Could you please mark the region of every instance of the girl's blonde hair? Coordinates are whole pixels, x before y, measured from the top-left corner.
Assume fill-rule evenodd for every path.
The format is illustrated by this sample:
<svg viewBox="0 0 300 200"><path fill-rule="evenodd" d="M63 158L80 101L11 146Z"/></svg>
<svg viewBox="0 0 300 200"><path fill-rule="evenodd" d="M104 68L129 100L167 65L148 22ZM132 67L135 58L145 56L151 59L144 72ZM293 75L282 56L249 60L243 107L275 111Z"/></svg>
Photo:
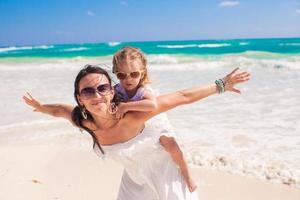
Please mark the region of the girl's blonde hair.
<svg viewBox="0 0 300 200"><path fill-rule="evenodd" d="M148 83L150 82L147 70L147 60L145 56L141 50L140 49L128 46L121 48L119 51L114 54L113 59L113 67L112 72L115 73L117 72L121 62L126 62L136 60L140 60L142 64L142 70L143 70L141 79L139 85L139 86L143 86Z"/></svg>

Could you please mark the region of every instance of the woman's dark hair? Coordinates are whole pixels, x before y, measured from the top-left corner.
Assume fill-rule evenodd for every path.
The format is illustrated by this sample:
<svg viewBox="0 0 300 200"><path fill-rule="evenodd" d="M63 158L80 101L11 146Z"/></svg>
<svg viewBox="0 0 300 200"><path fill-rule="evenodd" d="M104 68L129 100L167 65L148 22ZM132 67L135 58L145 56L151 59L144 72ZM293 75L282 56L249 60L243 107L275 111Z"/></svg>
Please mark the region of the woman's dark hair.
<svg viewBox="0 0 300 200"><path fill-rule="evenodd" d="M77 95L79 95L79 83L82 78L89 74L96 73L105 75L108 80L110 85L111 85L111 79L109 75L106 70L103 69L96 65L92 65L86 64L83 69L81 69L76 77L74 84L74 96L77 103L77 105L73 110L71 114L72 120L75 124L86 131L92 136L93 140L93 146L94 148L96 144L97 145L102 153L103 155L104 153L104 152L100 144L99 143L95 134L92 130L84 126L83 123L84 117L83 119L82 112L83 108L80 104L77 98ZM94 120L91 114L86 110L87 118L87 120L89 120L93 122Z"/></svg>

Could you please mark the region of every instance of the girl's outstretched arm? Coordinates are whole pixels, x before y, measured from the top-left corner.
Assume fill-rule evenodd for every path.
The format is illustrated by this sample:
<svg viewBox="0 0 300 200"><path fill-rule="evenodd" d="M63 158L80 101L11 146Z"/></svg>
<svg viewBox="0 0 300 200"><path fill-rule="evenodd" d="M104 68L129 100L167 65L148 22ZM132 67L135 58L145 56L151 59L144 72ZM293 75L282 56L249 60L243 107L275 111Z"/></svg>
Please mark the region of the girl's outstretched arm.
<svg viewBox="0 0 300 200"><path fill-rule="evenodd" d="M71 112L73 111L74 107L75 106L64 104L41 104L38 100L33 97L32 97L30 93L27 93L27 94L23 96L23 98L26 104L30 106L35 109L32 111L39 112L50 115L56 117L61 117L67 119L72 123L73 123L71 117Z"/></svg>

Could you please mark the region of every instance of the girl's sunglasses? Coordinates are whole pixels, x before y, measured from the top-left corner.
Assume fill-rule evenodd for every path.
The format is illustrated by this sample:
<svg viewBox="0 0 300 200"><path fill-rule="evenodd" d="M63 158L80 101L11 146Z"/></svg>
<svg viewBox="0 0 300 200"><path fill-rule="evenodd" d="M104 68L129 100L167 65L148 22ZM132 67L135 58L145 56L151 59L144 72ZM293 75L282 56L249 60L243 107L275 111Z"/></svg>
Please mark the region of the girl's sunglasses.
<svg viewBox="0 0 300 200"><path fill-rule="evenodd" d="M140 77L142 72L143 71L135 71L133 72L126 73L122 72L116 72L116 75L119 80L122 80L127 79L125 78L129 75L131 78L136 79Z"/></svg>
<svg viewBox="0 0 300 200"><path fill-rule="evenodd" d="M96 87L97 88L89 87L83 88L80 92L80 96L84 99L89 99L93 97L97 93L103 96L107 94L112 88L110 84L103 84Z"/></svg>

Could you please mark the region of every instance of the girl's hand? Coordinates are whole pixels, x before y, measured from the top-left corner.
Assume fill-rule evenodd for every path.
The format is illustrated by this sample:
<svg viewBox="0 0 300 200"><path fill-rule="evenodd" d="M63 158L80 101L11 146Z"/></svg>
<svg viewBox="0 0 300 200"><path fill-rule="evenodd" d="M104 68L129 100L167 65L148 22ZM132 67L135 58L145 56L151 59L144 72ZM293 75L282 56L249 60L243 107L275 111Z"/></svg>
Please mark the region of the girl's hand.
<svg viewBox="0 0 300 200"><path fill-rule="evenodd" d="M222 79L225 85L225 91L229 91L241 94L240 90L236 89L235 86L236 84L248 81L250 78L250 73L246 72L242 72L238 73L239 68L237 68L232 71L232 72L227 75Z"/></svg>
<svg viewBox="0 0 300 200"><path fill-rule="evenodd" d="M126 107L126 103L119 103L119 104L117 108L116 114L116 118L119 119L123 118L126 112L127 112Z"/></svg>
<svg viewBox="0 0 300 200"><path fill-rule="evenodd" d="M24 100L26 104L34 108L33 112L34 111L37 112L41 112L42 108L42 107L41 103L30 95L31 94L27 92L26 95L23 96L23 100Z"/></svg>

